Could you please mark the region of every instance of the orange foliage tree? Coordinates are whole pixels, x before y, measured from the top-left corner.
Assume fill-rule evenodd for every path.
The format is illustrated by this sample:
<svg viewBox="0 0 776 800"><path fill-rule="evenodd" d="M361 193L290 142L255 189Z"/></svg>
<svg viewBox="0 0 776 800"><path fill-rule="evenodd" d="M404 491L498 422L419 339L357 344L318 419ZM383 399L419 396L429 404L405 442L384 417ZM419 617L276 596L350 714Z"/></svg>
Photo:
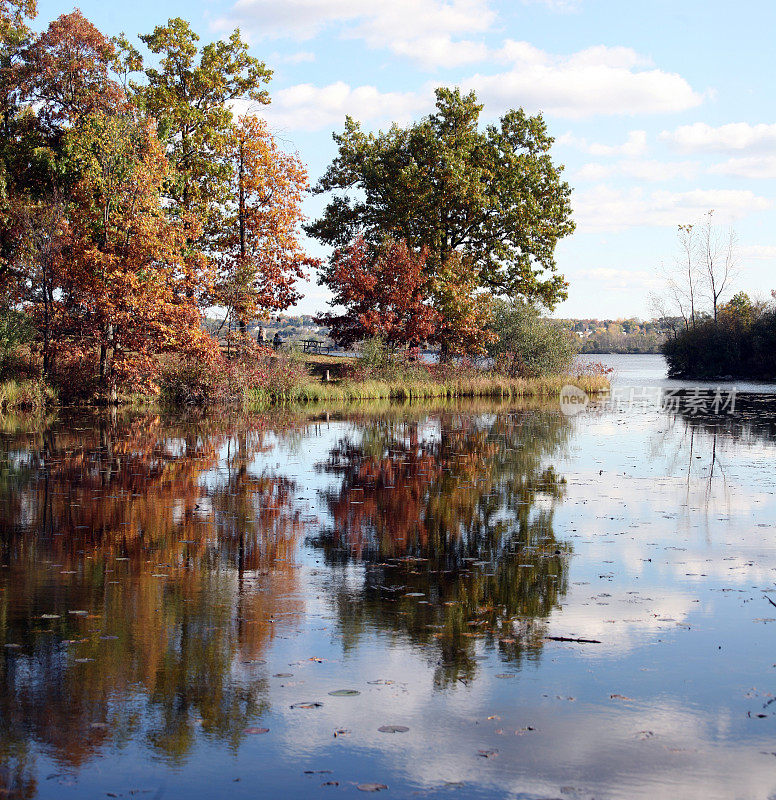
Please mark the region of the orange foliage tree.
<svg viewBox="0 0 776 800"><path fill-rule="evenodd" d="M130 112L120 115L92 114L68 134L67 151L77 178L72 194L68 245L61 260L62 302L64 309L57 347L73 346L95 356L99 382L115 399L118 384L133 386L147 381L154 374L153 354L167 351L208 353L213 347L201 329L197 304L183 291L180 258L184 233L179 222L166 217L160 201L161 189L169 167L153 126Z"/></svg>
<svg viewBox="0 0 776 800"><path fill-rule="evenodd" d="M197 49L197 38L183 20L173 20L142 40L161 57L160 70L146 69L147 86L141 88L128 80L128 73L142 68L142 57L125 39L110 41L78 11L60 16L37 36L22 23L34 3L0 1L0 313L22 309L34 324L33 355L44 375L71 394L117 399L120 390L150 387L163 362L162 354L172 353L208 369L225 366L216 340L203 332L202 311L213 304L223 304L244 331L250 320L271 310L283 310L299 298L294 284L315 261L306 256L299 241L302 197L307 188L307 175L298 157L282 153L262 122L252 116L233 122L230 104L239 99L269 102L263 85L272 73L250 55L236 31L228 40Z"/></svg>
<svg viewBox="0 0 776 800"><path fill-rule="evenodd" d="M284 310L300 298L294 282L304 277L304 267L317 265L317 261L304 253L299 240L299 227L302 221L301 202L308 185L306 170L296 155L282 153L263 121L254 116L243 116L234 124L225 153L231 176L228 198L219 226L220 234L215 242L214 255L218 272L214 300L223 306L241 331L245 332L248 321L267 312Z"/></svg>

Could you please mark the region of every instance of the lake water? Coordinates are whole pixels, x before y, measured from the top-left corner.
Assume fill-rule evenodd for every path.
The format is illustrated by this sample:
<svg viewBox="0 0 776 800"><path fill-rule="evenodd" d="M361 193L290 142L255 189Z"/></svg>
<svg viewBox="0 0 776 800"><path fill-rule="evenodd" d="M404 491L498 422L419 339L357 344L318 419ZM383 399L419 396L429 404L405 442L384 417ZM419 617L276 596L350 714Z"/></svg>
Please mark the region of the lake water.
<svg viewBox="0 0 776 800"><path fill-rule="evenodd" d="M543 407L469 403L426 407L384 406L253 416L162 416L145 413L65 414L48 421L0 419L0 796L16 798L352 798L377 789L388 798L768 798L776 796L776 606L776 414L768 386L754 388L758 402L720 411L661 407L657 402L592 403L579 416L565 416L556 402ZM611 357L616 387L663 387L665 373L659 356Z"/></svg>

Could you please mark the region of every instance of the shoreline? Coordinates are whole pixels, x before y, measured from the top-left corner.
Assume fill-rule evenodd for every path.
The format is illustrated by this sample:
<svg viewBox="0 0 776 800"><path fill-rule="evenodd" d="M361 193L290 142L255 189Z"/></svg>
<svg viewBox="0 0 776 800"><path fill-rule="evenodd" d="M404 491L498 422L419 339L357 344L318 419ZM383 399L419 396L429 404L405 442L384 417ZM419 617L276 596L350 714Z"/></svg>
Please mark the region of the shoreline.
<svg viewBox="0 0 776 800"><path fill-rule="evenodd" d="M89 402L65 404L59 402L53 389L39 379L18 380L12 379L0 382L0 413L19 412L42 412L53 409L70 408L153 406L184 409L197 406L207 408L236 406L251 409L285 406L319 406L326 403L338 404L380 400L399 402L439 399L494 399L509 400L558 398L564 386L572 385L593 396L605 395L612 388L606 376L563 374L531 379L509 378L489 373L445 381L398 379L393 380L379 379L359 381L340 379L330 381L310 379L284 391L270 391L257 387L243 389L242 396L227 402L192 404L168 402L160 395L140 395L123 398L117 404L96 399Z"/></svg>

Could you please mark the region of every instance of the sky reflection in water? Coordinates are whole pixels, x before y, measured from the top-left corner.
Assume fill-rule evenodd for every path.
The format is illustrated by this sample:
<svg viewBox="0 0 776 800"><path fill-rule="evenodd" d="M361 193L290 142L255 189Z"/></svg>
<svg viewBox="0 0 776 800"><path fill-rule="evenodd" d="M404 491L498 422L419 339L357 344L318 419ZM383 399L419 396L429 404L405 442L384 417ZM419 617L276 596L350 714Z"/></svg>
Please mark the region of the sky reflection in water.
<svg viewBox="0 0 776 800"><path fill-rule="evenodd" d="M267 797L356 796L358 784L384 783L391 797L768 798L776 785L776 609L764 598L776 585L775 417L761 406L734 419L665 414L655 407L566 418L555 409L460 406L432 410L389 408L347 414L167 419L141 414L63 418L44 428L8 422L2 438L0 619L0 791L13 797ZM385 725L406 726L407 732L380 732Z"/></svg>

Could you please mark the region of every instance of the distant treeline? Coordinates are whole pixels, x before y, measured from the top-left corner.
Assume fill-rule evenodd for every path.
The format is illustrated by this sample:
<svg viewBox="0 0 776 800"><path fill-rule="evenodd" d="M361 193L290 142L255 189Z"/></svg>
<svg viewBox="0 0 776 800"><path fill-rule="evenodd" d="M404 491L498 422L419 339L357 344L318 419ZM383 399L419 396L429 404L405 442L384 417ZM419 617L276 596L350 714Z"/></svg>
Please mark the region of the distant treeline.
<svg viewBox="0 0 776 800"><path fill-rule="evenodd" d="M667 324L662 321L643 321L636 319L602 320L592 319L566 319L554 320L555 324L569 331L578 342L581 353L659 354L667 335ZM271 336L278 332L287 340L304 339L328 339L329 329L316 323L314 315L302 315L278 314L263 322L250 324L249 331L255 335L260 323L267 335ZM210 334L227 332L219 319L207 318L205 325Z"/></svg>
<svg viewBox="0 0 776 800"><path fill-rule="evenodd" d="M649 354L661 352L661 347L667 335L667 324L661 320L644 321L637 318L619 319L614 320L606 319L589 318L587 319L562 319L557 321L580 339L580 352L585 353Z"/></svg>
<svg viewBox="0 0 776 800"><path fill-rule="evenodd" d="M582 341L580 353L619 354L657 354L661 352L662 345L666 338L666 334L646 334L642 333L624 334L618 336L607 333L602 333L591 335Z"/></svg>

